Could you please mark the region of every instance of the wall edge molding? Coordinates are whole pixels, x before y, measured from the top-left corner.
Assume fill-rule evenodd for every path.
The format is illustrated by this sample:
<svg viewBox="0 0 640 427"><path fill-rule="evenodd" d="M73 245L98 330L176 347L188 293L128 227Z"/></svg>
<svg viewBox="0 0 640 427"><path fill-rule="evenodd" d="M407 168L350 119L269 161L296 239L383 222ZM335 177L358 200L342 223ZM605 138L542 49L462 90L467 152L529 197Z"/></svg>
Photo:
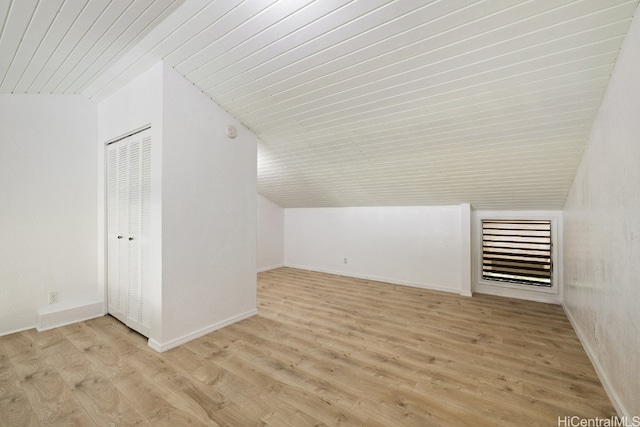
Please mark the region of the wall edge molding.
<svg viewBox="0 0 640 427"><path fill-rule="evenodd" d="M336 275L380 282L389 284L406 286L410 287L423 289L427 290L451 293L460 294L460 289L455 289L419 283L403 281L393 279L374 276L357 274L333 270L285 263L284 267L292 268L311 271Z"/></svg>
<svg viewBox="0 0 640 427"><path fill-rule="evenodd" d="M479 284L477 283L473 292L478 294L482 294L502 297L518 299L549 304L562 305L563 301L559 294L529 291L517 289Z"/></svg>
<svg viewBox="0 0 640 427"><path fill-rule="evenodd" d="M282 264L275 264L277 265L273 265L265 267L258 268L257 271L258 273L267 271L275 269L284 267L286 265Z"/></svg>
<svg viewBox="0 0 640 427"><path fill-rule="evenodd" d="M607 375L586 338L586 337L579 327L577 322L570 309L564 304L562 304L563 309L581 344L593 366L600 381L606 393L614 407L619 417L625 417L630 421L632 418L632 414L628 413L620 399L618 394L609 380Z"/></svg>
<svg viewBox="0 0 640 427"><path fill-rule="evenodd" d="M0 337L13 334L18 333L32 329L36 328L36 325L35 325L30 326L16 329L14 330L4 331L0 332Z"/></svg>
<svg viewBox="0 0 640 427"><path fill-rule="evenodd" d="M47 306L38 311L38 317L36 326L36 330L40 332L76 323L103 316L105 315L102 301L101 301L70 307L62 307L58 309L54 309Z"/></svg>
<svg viewBox="0 0 640 427"><path fill-rule="evenodd" d="M162 343L152 339L148 339L148 346L154 350L160 353L171 349L195 339L230 325L258 314L257 308L231 317L203 328L169 341Z"/></svg>

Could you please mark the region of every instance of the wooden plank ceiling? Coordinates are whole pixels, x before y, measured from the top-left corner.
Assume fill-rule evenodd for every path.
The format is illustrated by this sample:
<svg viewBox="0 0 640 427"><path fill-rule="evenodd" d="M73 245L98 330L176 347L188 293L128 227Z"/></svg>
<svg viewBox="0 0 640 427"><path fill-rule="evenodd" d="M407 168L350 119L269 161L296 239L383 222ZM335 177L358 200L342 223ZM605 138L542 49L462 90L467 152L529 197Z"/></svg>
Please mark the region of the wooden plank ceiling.
<svg viewBox="0 0 640 427"><path fill-rule="evenodd" d="M0 0L0 93L80 94L100 101L162 58L258 135L258 192L284 207L471 204L477 209L561 209L575 173L638 0L421 0Z"/></svg>

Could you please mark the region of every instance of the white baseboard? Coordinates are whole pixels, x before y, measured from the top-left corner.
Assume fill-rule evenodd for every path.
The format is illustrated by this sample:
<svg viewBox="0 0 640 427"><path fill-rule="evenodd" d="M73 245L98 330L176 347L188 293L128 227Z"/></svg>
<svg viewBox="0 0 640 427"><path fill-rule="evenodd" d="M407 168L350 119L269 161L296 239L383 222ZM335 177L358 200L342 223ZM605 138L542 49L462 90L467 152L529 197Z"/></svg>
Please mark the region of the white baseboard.
<svg viewBox="0 0 640 427"><path fill-rule="evenodd" d="M271 266L258 268L257 271L258 273L274 269L284 267L284 264L276 264L278 265L273 265Z"/></svg>
<svg viewBox="0 0 640 427"><path fill-rule="evenodd" d="M0 333L0 337L13 334L22 332L28 330L32 329L36 326L28 326L30 327L26 327L13 330L5 331L1 331Z"/></svg>
<svg viewBox="0 0 640 427"><path fill-rule="evenodd" d="M632 420L632 415L624 407L620 399L618 394L613 387L610 381L591 346L569 309L564 303L563 305L563 309L591 362L600 380L619 417L624 418L625 416L628 420Z"/></svg>
<svg viewBox="0 0 640 427"><path fill-rule="evenodd" d="M36 328L39 332L83 321L102 316L105 314L102 302L94 302L86 304L69 307L62 307L48 306L43 308L38 311L38 318Z"/></svg>
<svg viewBox="0 0 640 427"><path fill-rule="evenodd" d="M444 292L460 294L460 289L456 289L419 283L403 281L388 278L357 274L342 271L338 271L313 267L289 264L285 264L286 267L318 272L336 275L380 282L411 287Z"/></svg>
<svg viewBox="0 0 640 427"><path fill-rule="evenodd" d="M474 293L505 297L532 301L537 302L561 305L562 303L562 298L559 294L530 291L516 289L512 289L504 287L476 284L474 291Z"/></svg>
<svg viewBox="0 0 640 427"><path fill-rule="evenodd" d="M148 346L158 352L162 352L166 351L217 330L253 316L258 313L257 308L244 313L240 314L206 327L167 342L161 343L152 339L148 339Z"/></svg>

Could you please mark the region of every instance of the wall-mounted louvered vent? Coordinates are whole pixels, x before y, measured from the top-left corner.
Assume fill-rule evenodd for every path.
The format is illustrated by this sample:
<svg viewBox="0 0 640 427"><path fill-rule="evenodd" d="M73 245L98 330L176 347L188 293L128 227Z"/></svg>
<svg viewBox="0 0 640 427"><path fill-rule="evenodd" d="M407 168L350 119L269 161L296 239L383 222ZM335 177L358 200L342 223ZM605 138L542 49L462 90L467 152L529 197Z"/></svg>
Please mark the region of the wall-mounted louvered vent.
<svg viewBox="0 0 640 427"><path fill-rule="evenodd" d="M486 280L509 282L535 286L552 287L552 260L551 221L547 220L482 220L482 278Z"/></svg>

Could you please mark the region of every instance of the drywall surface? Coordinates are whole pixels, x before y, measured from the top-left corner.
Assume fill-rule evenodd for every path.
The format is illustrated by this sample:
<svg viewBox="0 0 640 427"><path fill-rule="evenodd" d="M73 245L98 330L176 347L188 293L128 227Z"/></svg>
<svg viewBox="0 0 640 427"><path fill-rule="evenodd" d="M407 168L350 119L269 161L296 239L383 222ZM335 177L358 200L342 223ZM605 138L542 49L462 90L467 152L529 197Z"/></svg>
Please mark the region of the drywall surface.
<svg viewBox="0 0 640 427"><path fill-rule="evenodd" d="M256 308L256 211L257 137L235 120L173 69L165 65L164 73L163 126L162 202L163 328L161 346L167 348L197 335L254 313ZM226 135L227 125L236 125L238 135L232 139Z"/></svg>
<svg viewBox="0 0 640 427"><path fill-rule="evenodd" d="M144 127L151 126L152 147L151 162L151 207L150 220L152 232L151 251L149 258L151 278L153 285L153 292L148 296L151 300L151 339L160 339L162 332L162 210L162 123L163 77L164 65L160 62L98 104L98 120L99 213L98 227L100 231L99 240L99 274L103 300L107 301L105 278L106 261L105 254L105 184L104 157L107 143Z"/></svg>
<svg viewBox="0 0 640 427"><path fill-rule="evenodd" d="M99 117L98 126L99 139L102 144L136 130L149 125L159 134L152 134L153 140L162 139L155 136L161 136L162 112L162 101L163 97L162 86L163 65L161 61L110 96L98 103L98 113Z"/></svg>
<svg viewBox="0 0 640 427"><path fill-rule="evenodd" d="M461 292L461 262L462 247L460 206L441 206L437 207L370 207L348 208L311 208L285 209L285 265L295 267L427 288L455 292Z"/></svg>
<svg viewBox="0 0 640 427"><path fill-rule="evenodd" d="M640 17L635 16L621 51L607 91L592 129L591 136L564 208L564 262L565 308L594 363L605 385L621 415L640 416L640 317L638 313L640 302L640 122L638 116L640 106Z"/></svg>
<svg viewBox="0 0 640 427"><path fill-rule="evenodd" d="M473 285L472 282L472 262L471 258L472 254L472 212L470 204L460 204L460 248L461 258L460 273L460 294L466 296L472 296Z"/></svg>
<svg viewBox="0 0 640 427"><path fill-rule="evenodd" d="M284 262L284 209L261 195L257 195L257 267L258 271L263 271L283 266Z"/></svg>
<svg viewBox="0 0 640 427"><path fill-rule="evenodd" d="M0 334L37 326L38 309L48 304L48 290L58 291L58 307L76 305L101 299L98 286L97 197L97 104L80 96L68 95L0 95Z"/></svg>

